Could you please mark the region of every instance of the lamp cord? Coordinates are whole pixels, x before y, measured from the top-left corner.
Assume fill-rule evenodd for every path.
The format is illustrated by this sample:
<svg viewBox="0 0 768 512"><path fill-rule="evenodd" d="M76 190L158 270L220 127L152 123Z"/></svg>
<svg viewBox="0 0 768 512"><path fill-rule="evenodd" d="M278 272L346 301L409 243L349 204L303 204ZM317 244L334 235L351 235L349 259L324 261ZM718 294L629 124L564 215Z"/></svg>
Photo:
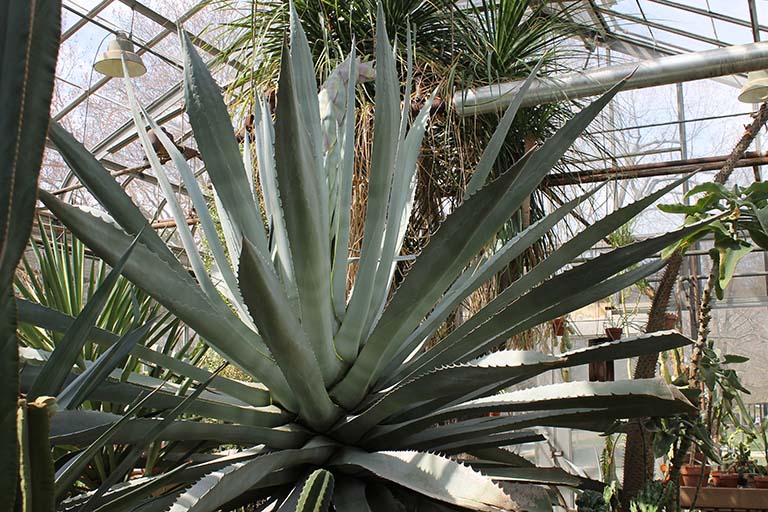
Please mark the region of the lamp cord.
<svg viewBox="0 0 768 512"><path fill-rule="evenodd" d="M88 120L89 105L91 94L91 88L92 80L94 69L95 62L98 58L100 49L104 42L104 41L112 34L108 32L102 39L97 47L97 50L93 59L90 67L89 78L86 90L87 96L86 96L82 138L83 144L84 146L86 143L87 126Z"/></svg>

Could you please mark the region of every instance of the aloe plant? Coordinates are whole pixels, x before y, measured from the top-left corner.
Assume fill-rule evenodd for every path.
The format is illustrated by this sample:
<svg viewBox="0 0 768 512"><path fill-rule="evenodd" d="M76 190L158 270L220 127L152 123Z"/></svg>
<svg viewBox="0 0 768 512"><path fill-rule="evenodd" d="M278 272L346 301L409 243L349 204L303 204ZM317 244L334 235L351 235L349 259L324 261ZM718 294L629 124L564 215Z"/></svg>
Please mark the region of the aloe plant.
<svg viewBox="0 0 768 512"><path fill-rule="evenodd" d="M184 35L186 107L213 190L199 183L176 148L136 100L130 80L125 81L140 137L151 127L166 148L198 215L214 267L209 270L187 225L166 171L145 139L146 155L168 199L190 268L183 266L116 182L71 135L54 123L48 135L76 175L105 209L87 211L41 191L40 199L83 243L206 340L211 347L255 381L247 382L216 375L140 342L130 350L133 357L203 384L190 394L183 386L137 375L108 379L85 398L131 406L124 415L74 408L53 414L51 444L83 448L78 468L104 444L131 445L129 460L136 461L148 442L158 439L175 446L158 466L159 473L122 482L126 466L92 492L79 492L74 471L60 468L55 485L59 507L83 511L134 510L210 511L250 503L279 510L414 510L528 510L502 490L499 481L600 489L600 484L553 468L539 468L503 447L543 440L535 427L554 426L603 431L626 418L669 415L690 411L692 406L677 389L655 379L601 383L582 382L523 388L518 386L550 370L676 348L691 342L674 331L645 335L555 355L523 350L491 351L510 336L610 295L661 268L665 261L645 262L661 249L702 227L698 224L625 246L573 267L570 262L680 183L682 179L592 224L513 283L483 309L426 351L425 344L446 317L471 293L563 219L594 191L571 201L521 232L496 252L487 252L488 243L579 135L621 87L621 83L579 113L540 148L493 181L486 180L501 144L490 144L476 168L473 188L431 239L396 290L390 289L413 198L415 168L430 109L429 101L411 123L409 102L403 111L392 49L380 16L377 35L375 131L369 173L369 197L362 250L352 290L346 294L355 117L355 49L338 72L346 74L346 91L332 95L335 109L320 101L307 41L294 12L289 43L284 48L274 121L266 100L256 109L254 141L246 137L241 154L219 88ZM64 331L78 321L47 307L37 306L24 320ZM87 336L105 347L120 343L116 334L95 327ZM519 104L513 101L493 140L502 141ZM214 202L225 240L222 244L208 208ZM251 164L251 149L257 154L257 172Z"/></svg>

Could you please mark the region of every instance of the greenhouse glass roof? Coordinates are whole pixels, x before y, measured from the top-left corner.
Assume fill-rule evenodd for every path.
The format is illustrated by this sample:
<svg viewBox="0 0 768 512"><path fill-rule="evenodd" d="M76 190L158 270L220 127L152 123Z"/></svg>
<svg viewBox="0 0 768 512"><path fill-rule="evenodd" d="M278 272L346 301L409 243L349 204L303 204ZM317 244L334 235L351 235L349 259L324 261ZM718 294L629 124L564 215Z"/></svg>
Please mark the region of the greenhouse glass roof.
<svg viewBox="0 0 768 512"><path fill-rule="evenodd" d="M141 152L135 147L136 135L121 82L92 71L93 60L105 49L107 40L119 30L128 33L150 72L137 80L140 98L153 116L184 141L190 136L182 115L181 64L176 26L182 24L199 48L211 59L219 53L209 29L213 24L227 20L228 12L209 0L168 1L164 0L64 0L61 56L59 60L52 116L84 141L93 154L111 171L125 173L124 186L137 181L145 185L154 185L152 174L144 172L126 172L141 163ZM768 3L760 0L691 0L685 1L659 0L583 0L578 2L568 1L548 2L554 16L565 16L583 25L582 41L588 48L609 49L618 58L643 59L746 43L763 38L768 34ZM44 185L65 194L75 193L76 181L54 154L48 154L44 176ZM241 66L237 62L229 62L215 70L223 86L233 70ZM720 81L740 86L743 76Z"/></svg>

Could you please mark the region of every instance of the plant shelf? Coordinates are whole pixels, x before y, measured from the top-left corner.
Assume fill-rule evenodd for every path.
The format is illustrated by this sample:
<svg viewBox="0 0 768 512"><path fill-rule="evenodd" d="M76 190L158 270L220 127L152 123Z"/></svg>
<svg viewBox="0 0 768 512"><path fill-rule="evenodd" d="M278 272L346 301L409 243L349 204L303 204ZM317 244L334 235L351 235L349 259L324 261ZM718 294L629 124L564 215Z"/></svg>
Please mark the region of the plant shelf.
<svg viewBox="0 0 768 512"><path fill-rule="evenodd" d="M711 510L764 511L768 511L768 489L746 488L728 488L702 487L699 491L698 497L695 504L696 508L704 511ZM683 508L690 507L696 491L696 487L680 487L680 503Z"/></svg>

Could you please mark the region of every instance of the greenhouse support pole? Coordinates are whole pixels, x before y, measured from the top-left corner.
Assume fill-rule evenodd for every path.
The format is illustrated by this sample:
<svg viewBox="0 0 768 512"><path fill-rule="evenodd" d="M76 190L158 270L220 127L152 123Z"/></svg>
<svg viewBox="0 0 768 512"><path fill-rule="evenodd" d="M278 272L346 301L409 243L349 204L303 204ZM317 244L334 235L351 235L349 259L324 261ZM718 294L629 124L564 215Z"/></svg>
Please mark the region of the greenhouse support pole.
<svg viewBox="0 0 768 512"><path fill-rule="evenodd" d="M539 79L532 84L522 100L522 107L599 95L623 79L629 77L623 90L630 90L723 76L763 69L768 69L768 41L731 46L705 51L688 53L651 59L635 63L592 69ZM524 81L516 81L459 91L452 96L455 108L463 116L486 113L504 108L511 100Z"/></svg>

